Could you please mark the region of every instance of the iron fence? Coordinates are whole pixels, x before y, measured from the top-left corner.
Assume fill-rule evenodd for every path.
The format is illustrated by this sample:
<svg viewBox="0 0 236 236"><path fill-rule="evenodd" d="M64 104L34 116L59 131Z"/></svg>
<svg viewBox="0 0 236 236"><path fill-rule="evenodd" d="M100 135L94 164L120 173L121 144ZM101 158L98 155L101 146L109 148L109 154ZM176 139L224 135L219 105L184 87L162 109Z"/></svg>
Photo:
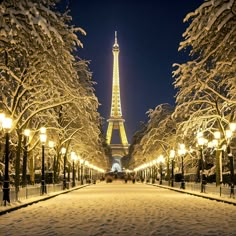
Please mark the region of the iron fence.
<svg viewBox="0 0 236 236"><path fill-rule="evenodd" d="M205 188L205 189L204 193L209 194L217 195L223 197L231 197L230 192L231 194L231 190L230 186L226 185L215 186L217 185L214 183L208 183L204 186ZM185 189L190 191L201 192L201 184L199 183L189 182L185 182ZM180 188L181 182L174 182L174 188ZM170 185L169 181L162 181L162 185L166 186L170 186Z"/></svg>
<svg viewBox="0 0 236 236"><path fill-rule="evenodd" d="M42 195L42 189L41 184L38 184L34 185L28 185L25 187L20 187L18 192L17 190L17 193L15 187L11 186L10 189L10 202L12 203L18 201L22 201L33 197L37 197ZM55 192L63 191L63 184L61 183L59 184L47 184L46 187L46 194L54 193ZM69 189L72 188L72 183L68 181L66 186L68 190ZM3 199L3 192L1 188L0 191L0 199ZM76 186L80 185L80 181L76 181Z"/></svg>

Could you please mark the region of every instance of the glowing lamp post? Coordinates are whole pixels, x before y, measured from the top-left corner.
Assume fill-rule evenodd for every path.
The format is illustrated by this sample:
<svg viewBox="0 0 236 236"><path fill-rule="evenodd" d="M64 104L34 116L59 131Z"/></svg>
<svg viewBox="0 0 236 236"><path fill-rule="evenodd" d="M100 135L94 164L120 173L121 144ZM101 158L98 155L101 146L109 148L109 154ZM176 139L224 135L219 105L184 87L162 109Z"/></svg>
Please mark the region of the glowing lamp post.
<svg viewBox="0 0 236 236"><path fill-rule="evenodd" d="M4 174L3 191L3 198L4 206L6 206L6 202L10 203L10 196L9 179L9 141L10 135L9 135L11 127L12 127L12 119L4 116L2 116L2 122L1 120L3 130L5 131L5 169Z"/></svg>
<svg viewBox="0 0 236 236"><path fill-rule="evenodd" d="M89 162L86 160L84 163L84 174L86 182L87 184L88 180L90 174L90 171Z"/></svg>
<svg viewBox="0 0 236 236"><path fill-rule="evenodd" d="M81 185L83 185L83 165L85 161L82 159L80 159L80 172L81 178L80 176Z"/></svg>
<svg viewBox="0 0 236 236"><path fill-rule="evenodd" d="M61 150L61 154L64 155L64 159L63 172L63 190L67 189L66 188L66 148L63 147Z"/></svg>
<svg viewBox="0 0 236 236"><path fill-rule="evenodd" d="M76 153L75 152L71 152L72 166L72 187L75 187L75 168L74 165L75 167L75 162L77 159Z"/></svg>
<svg viewBox="0 0 236 236"><path fill-rule="evenodd" d="M45 146L47 138L46 132L46 128L42 127L40 130L41 134L40 135L40 139L42 146L42 168L41 173L42 171L41 182L41 192L43 196L46 192L45 174Z"/></svg>
<svg viewBox="0 0 236 236"><path fill-rule="evenodd" d="M156 178L156 172L157 174L156 169L157 160L153 160L152 163L152 182L154 185Z"/></svg>
<svg viewBox="0 0 236 236"><path fill-rule="evenodd" d="M22 186L25 187L27 183L27 164L28 148L28 142L30 134L30 130L29 129L25 129L24 132L24 147L23 160L22 175Z"/></svg>
<svg viewBox="0 0 236 236"><path fill-rule="evenodd" d="M201 132L199 132L197 136L197 141L198 145L200 148L200 157L201 171L200 180L201 188L201 192L205 192L205 186L206 182L205 182L206 180L204 178L204 161L203 150L203 146L208 143L207 138L206 140L203 136L203 133Z"/></svg>
<svg viewBox="0 0 236 236"><path fill-rule="evenodd" d="M163 155L160 155L157 160L157 161L159 164L160 171L160 175L159 184L162 185L162 164L164 163L164 159Z"/></svg>
<svg viewBox="0 0 236 236"><path fill-rule="evenodd" d="M178 153L181 157L181 171L182 175L181 184L180 188L183 189L185 189L185 185L184 172L184 156L186 153L185 145L184 144L180 144L179 147Z"/></svg>
<svg viewBox="0 0 236 236"><path fill-rule="evenodd" d="M214 134L214 140L212 141L214 146L216 149L216 164L217 162L216 167L217 165L216 172L216 182L217 186L219 184L221 185L223 181L222 168L222 149L218 146L220 146L221 133L219 131L215 131Z"/></svg>
<svg viewBox="0 0 236 236"><path fill-rule="evenodd" d="M170 150L170 154L171 166L171 187L174 187L174 165L175 151L174 150Z"/></svg>

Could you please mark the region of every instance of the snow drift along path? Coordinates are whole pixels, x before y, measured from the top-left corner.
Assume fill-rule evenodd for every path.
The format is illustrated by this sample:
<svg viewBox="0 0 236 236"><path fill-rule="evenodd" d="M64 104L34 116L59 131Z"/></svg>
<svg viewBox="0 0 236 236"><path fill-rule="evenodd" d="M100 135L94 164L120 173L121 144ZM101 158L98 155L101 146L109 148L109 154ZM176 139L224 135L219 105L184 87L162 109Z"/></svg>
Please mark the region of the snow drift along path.
<svg viewBox="0 0 236 236"><path fill-rule="evenodd" d="M102 183L94 185L65 194L56 197L18 210L4 215L0 216L0 235L3 236L9 235L13 236L28 235L32 236L44 235L51 236L76 235L80 236L95 235L111 236L114 235L126 235L130 236L135 235L197 235L236 235L236 207L232 205L222 203L172 191L142 184L137 184L118 182L113 183Z"/></svg>

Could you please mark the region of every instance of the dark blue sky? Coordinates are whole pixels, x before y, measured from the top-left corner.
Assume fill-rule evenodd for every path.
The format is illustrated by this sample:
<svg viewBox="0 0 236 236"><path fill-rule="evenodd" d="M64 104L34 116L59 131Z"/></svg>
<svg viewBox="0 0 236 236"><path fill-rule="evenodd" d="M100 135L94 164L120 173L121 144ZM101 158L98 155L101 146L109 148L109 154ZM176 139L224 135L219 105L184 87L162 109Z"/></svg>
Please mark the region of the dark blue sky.
<svg viewBox="0 0 236 236"><path fill-rule="evenodd" d="M178 52L178 47L188 23L182 23L186 14L194 10L203 3L203 0L97 0L88 0L84 1L76 0L65 0L69 5L73 19L73 24L82 28L87 32L87 36L79 36L85 48L79 50L79 56L83 58L91 61L90 68L93 73L93 79L97 84L95 86L96 94L101 104L99 111L105 119L109 119L111 99L113 58L112 49L114 41L114 31L118 31L118 43L120 47L119 62L120 71L121 99L123 116L126 121L125 125L129 143L133 135L139 128L140 121L147 121L146 111L162 103L169 103L174 105L174 99L175 91L172 84L174 80L172 77L172 64L176 62L182 62L187 60L187 53L182 52Z"/></svg>

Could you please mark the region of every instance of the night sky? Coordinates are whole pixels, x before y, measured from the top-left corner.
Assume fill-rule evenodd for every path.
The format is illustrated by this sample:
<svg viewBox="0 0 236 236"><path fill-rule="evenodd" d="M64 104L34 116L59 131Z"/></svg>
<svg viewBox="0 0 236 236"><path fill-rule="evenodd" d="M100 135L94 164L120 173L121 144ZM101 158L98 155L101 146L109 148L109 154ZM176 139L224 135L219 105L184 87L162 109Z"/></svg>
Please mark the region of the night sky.
<svg viewBox="0 0 236 236"><path fill-rule="evenodd" d="M119 60L121 95L121 99L123 118L126 120L125 125L129 142L131 142L132 136L140 128L140 121L147 121L149 117L145 114L149 109L153 109L158 105L164 103L169 103L173 105L175 101L174 97L176 92L172 84L174 81L172 74L173 69L172 64L176 62L185 62L188 58L188 52L178 52L178 47L184 32L189 23L183 23L183 20L187 13L193 11L204 2L201 0L97 0L89 0L83 1L79 0L64 0L67 2L73 19L72 23L86 30L87 36L79 36L85 48L78 50L79 56L84 59L90 60L90 69L93 74L93 80L97 83L95 86L95 92L100 103L99 112L106 120L109 118L111 102L113 57L112 48L114 41L114 32L118 31L118 42L120 49ZM103 130L106 131L107 123Z"/></svg>

